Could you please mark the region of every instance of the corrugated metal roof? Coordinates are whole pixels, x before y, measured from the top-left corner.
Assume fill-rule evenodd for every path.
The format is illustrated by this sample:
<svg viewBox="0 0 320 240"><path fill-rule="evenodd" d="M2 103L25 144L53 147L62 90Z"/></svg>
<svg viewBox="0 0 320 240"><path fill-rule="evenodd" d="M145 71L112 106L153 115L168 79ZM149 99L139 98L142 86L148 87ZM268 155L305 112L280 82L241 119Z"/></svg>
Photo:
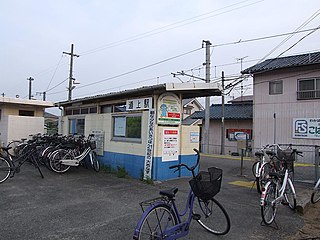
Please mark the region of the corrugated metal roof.
<svg viewBox="0 0 320 240"><path fill-rule="evenodd" d="M253 117L253 105L251 104L225 104L224 111L224 118L227 119L252 119ZM220 104L215 104L210 107L210 119L221 119L222 117L222 105ZM190 116L192 117L190 118L200 119L204 119L205 115L205 111L199 111Z"/></svg>
<svg viewBox="0 0 320 240"><path fill-rule="evenodd" d="M246 69L241 72L243 74L252 74L262 72L269 71L286 68L304 66L311 65L320 64L320 52L314 52L312 53L304 54L285 57L281 57L272 59L265 60L264 62L260 63Z"/></svg>

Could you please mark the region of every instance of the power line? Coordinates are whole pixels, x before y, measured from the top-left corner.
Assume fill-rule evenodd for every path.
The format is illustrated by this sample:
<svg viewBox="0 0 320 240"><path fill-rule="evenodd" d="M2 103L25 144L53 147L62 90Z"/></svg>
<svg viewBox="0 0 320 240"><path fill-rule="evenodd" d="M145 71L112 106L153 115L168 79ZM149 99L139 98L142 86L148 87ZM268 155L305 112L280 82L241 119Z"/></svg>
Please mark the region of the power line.
<svg viewBox="0 0 320 240"><path fill-rule="evenodd" d="M162 60L158 62L147 65L143 67L138 68L124 73L111 77L100 80L95 82L78 87L77 89L83 88L85 87L94 85L100 83L112 80L120 77L134 73L151 67L158 65L171 60L187 55L194 52L198 51L202 49L202 47L195 49L187 52Z"/></svg>
<svg viewBox="0 0 320 240"><path fill-rule="evenodd" d="M245 43L250 42L264 40L272 38L280 37L293 34L306 32L311 31L318 30L320 27L319 25L318 27L309 29L303 30L292 32L280 34L273 35L267 36L256 38L244 40L241 39L237 41L233 42L223 43L210 46L212 47L218 47L232 45Z"/></svg>
<svg viewBox="0 0 320 240"><path fill-rule="evenodd" d="M212 11L193 17L180 21L171 24L142 33L116 42L113 42L104 46L98 47L81 53L80 55L86 55L94 53L100 51L127 43L158 34L171 30L185 26L190 24L210 18L214 17L234 11L243 8L256 4L265 0L262 0L256 1L243 6L238 7L219 13L212 15L213 13L239 5L252 0L244 0L246 1L241 1L216 10ZM205 17L202 16L207 16Z"/></svg>

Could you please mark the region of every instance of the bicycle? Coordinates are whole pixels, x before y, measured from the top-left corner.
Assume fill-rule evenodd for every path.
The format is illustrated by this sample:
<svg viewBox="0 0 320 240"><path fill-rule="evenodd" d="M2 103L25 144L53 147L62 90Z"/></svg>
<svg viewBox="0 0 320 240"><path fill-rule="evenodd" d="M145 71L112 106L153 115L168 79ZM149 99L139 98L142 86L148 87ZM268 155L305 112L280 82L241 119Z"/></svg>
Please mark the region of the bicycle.
<svg viewBox="0 0 320 240"><path fill-rule="evenodd" d="M317 182L318 183L316 183L311 196L311 202L314 204L320 201L320 177Z"/></svg>
<svg viewBox="0 0 320 240"><path fill-rule="evenodd" d="M92 140L94 136L93 134L90 134L87 140L82 137L78 139L78 144L74 144L72 148L63 149L59 149L53 152L52 153L49 159L49 165L51 169L55 172L60 173L64 173L69 170L71 166L78 166L84 162L83 160L88 156L89 156L91 166L97 173L100 169L100 165L95 153L94 150L96 147L96 142Z"/></svg>
<svg viewBox="0 0 320 240"><path fill-rule="evenodd" d="M2 183L6 181L9 177L14 177L15 173L19 173L21 167L24 163L28 161L32 163L38 170L42 178L44 178L44 177L39 166L36 156L37 150L36 144L35 143L27 145L27 151L26 149L25 153L15 158L10 154L11 147L1 147L1 150L3 150L5 154L1 154L0 159L0 183ZM17 165L15 164L18 163Z"/></svg>
<svg viewBox="0 0 320 240"><path fill-rule="evenodd" d="M228 233L230 229L230 219L224 207L213 197L220 191L222 176L222 170L214 167L209 168L207 172L200 171L196 176L195 171L199 165L200 155L198 149L192 149L196 152L197 158L196 164L191 167L181 164L170 166L169 169L176 168L175 172L183 167L192 172L192 178L189 182L190 188L186 203L185 209L180 214L175 202L175 197L178 191L177 187L167 190L160 191L160 197L145 201L140 203L143 213L135 228L133 239L139 240L146 239L177 239L188 235L190 227L191 220L197 221L204 229L213 234L218 235L224 235ZM187 220L181 221L185 215Z"/></svg>
<svg viewBox="0 0 320 240"><path fill-rule="evenodd" d="M270 146L266 145L261 149L259 151L255 152L255 156L259 159L253 163L252 167L252 171L255 178L256 186L258 193L261 194L262 192L261 188L262 189L268 178L269 173L273 171L275 171L275 165L273 160L275 156L275 154L274 150L269 150Z"/></svg>
<svg viewBox="0 0 320 240"><path fill-rule="evenodd" d="M267 225L270 225L275 220L277 209L280 204L289 205L290 209L295 210L296 206L296 194L294 186L289 173L290 168L293 168L293 163L297 154L301 156L302 152L290 148L286 149L281 149L279 145L276 144L274 145L277 149L277 153L276 157L280 162L280 170L276 172L269 172L269 180L263 188L260 200L261 214L263 222Z"/></svg>

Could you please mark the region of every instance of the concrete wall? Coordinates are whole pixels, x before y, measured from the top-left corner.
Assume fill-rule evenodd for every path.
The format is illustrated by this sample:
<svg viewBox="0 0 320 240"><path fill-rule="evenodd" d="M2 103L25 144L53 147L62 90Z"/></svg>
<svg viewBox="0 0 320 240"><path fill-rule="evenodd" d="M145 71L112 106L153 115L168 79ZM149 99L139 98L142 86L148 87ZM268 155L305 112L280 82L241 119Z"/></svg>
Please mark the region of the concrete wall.
<svg viewBox="0 0 320 240"><path fill-rule="evenodd" d="M105 165L110 166L114 169L118 167L124 167L131 177L142 178L143 174L145 157L146 151L148 119L148 111L142 111L142 129L141 142L128 142L116 141L112 139L112 116L115 115L111 113L101 114L90 114L79 116L85 118L85 135L88 136L93 130L104 131L104 151L103 156L98 156L101 163ZM180 176L190 176L190 173L183 170L180 172L172 173L175 172L168 167L182 162L192 166L195 162L195 152L191 149L195 148L199 149L199 142L192 142L190 136L191 133L199 133L199 126L186 126L170 127L158 126L156 125L155 130L154 153L152 168L152 178L155 180L162 180L179 177ZM175 129L179 131L179 155L177 160L173 161L163 161L163 129ZM64 116L62 119L62 134L68 134L68 116Z"/></svg>
<svg viewBox="0 0 320 240"><path fill-rule="evenodd" d="M42 117L35 117L15 116L11 115L9 116L3 117L3 119L1 119L0 128L1 135L0 136L0 142L2 142L6 145L9 142L13 140L19 140L22 138L29 138L29 135L34 134L40 133L44 134L44 118Z"/></svg>

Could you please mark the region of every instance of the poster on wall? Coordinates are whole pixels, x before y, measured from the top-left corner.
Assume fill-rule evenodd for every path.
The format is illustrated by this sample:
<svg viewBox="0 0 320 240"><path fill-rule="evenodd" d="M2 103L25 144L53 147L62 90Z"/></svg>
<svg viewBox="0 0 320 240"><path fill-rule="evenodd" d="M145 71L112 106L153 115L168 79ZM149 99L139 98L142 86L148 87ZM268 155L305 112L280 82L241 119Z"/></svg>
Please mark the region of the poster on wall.
<svg viewBox="0 0 320 240"><path fill-rule="evenodd" d="M104 131L100 130L91 130L90 134L94 134L94 139L96 142L96 147L95 151L97 155L102 156L104 155L104 135L105 135Z"/></svg>
<svg viewBox="0 0 320 240"><path fill-rule="evenodd" d="M297 138L314 139L320 139L320 118L294 118L293 121L293 138Z"/></svg>
<svg viewBox="0 0 320 240"><path fill-rule="evenodd" d="M158 124L163 125L179 125L181 122L181 103L180 99L177 95L170 93L166 93L159 96L158 105Z"/></svg>
<svg viewBox="0 0 320 240"><path fill-rule="evenodd" d="M200 137L199 132L190 132L190 143L199 143L199 141Z"/></svg>
<svg viewBox="0 0 320 240"><path fill-rule="evenodd" d="M123 137L125 137L126 129L126 118L124 117L116 117L118 118L114 118L114 136Z"/></svg>
<svg viewBox="0 0 320 240"><path fill-rule="evenodd" d="M179 156L179 130L177 129L164 129L163 132L163 142L162 159L163 163L165 161L177 161Z"/></svg>

